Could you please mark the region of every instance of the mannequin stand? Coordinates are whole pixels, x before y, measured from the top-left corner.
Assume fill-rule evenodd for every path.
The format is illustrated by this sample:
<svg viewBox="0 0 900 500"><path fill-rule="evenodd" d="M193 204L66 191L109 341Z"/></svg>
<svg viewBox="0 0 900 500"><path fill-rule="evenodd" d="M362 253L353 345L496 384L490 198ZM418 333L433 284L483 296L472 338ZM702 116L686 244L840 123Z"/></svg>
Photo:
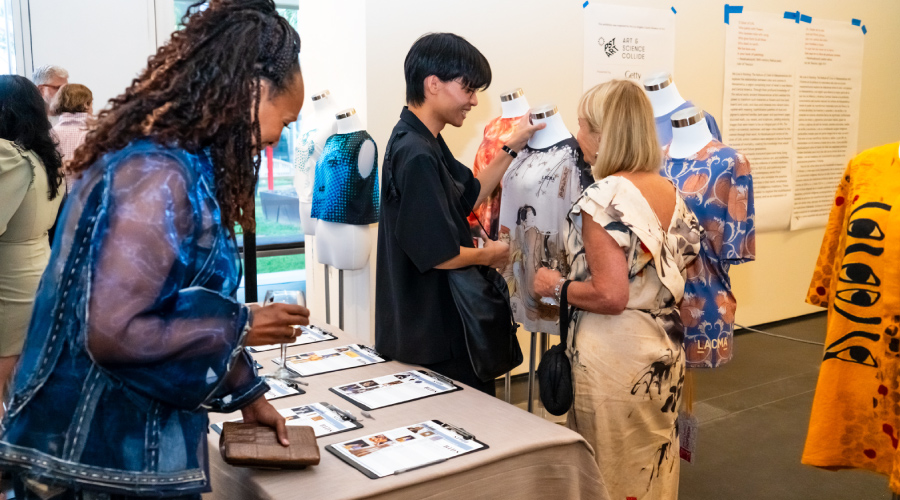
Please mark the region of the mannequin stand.
<svg viewBox="0 0 900 500"><path fill-rule="evenodd" d="M506 372L504 379L504 399L506 403L511 403L511 372Z"/></svg>
<svg viewBox="0 0 900 500"><path fill-rule="evenodd" d="M529 413L533 413L534 391L536 369L535 367L537 343L537 332L531 332L529 364L528 385L528 393L527 410Z"/></svg>
<svg viewBox="0 0 900 500"><path fill-rule="evenodd" d="M536 399L534 389L536 385L536 363L538 344L538 334L540 334L540 345L541 353L546 352L549 348L549 337L547 333L543 332L531 332L528 383L528 394L527 409L529 413L533 412L535 399L540 400L539 395Z"/></svg>
<svg viewBox="0 0 900 500"><path fill-rule="evenodd" d="M344 311L344 269L338 269L338 326L342 331L344 328L344 320L345 316ZM331 308L330 285L330 265L324 265L325 271L325 307L326 323L331 325Z"/></svg>
<svg viewBox="0 0 900 500"><path fill-rule="evenodd" d="M344 270L339 270L338 282L338 292L339 296L338 298L339 302L338 306L339 314L339 327L342 331L344 328Z"/></svg>
<svg viewBox="0 0 900 500"><path fill-rule="evenodd" d="M327 263L324 267L325 285L324 283L325 293L325 308L326 324L331 324L330 305L330 269Z"/></svg>

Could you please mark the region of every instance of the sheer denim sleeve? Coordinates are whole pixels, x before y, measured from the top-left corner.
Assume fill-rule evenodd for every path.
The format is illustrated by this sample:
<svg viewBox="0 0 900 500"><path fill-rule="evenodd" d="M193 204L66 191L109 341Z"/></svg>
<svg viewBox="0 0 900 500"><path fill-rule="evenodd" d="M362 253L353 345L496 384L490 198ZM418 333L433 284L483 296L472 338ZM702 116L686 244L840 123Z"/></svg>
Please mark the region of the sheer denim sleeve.
<svg viewBox="0 0 900 500"><path fill-rule="evenodd" d="M266 392L267 386L257 376L243 345L250 310L229 297L209 289L188 286L203 219L203 209L186 166L174 157L163 154L132 155L112 168L105 204L98 219L94 245L88 316L87 348L95 362L128 387L139 393L180 409L194 410L202 405L219 411L234 411Z"/></svg>

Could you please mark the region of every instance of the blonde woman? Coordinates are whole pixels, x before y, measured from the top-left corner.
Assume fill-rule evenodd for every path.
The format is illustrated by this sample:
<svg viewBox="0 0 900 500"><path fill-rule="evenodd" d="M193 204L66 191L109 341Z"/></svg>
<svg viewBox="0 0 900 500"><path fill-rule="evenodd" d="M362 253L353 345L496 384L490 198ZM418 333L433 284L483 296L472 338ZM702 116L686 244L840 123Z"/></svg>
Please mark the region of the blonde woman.
<svg viewBox="0 0 900 500"><path fill-rule="evenodd" d="M88 131L88 122L93 112L93 96L88 87L80 84L66 84L61 87L52 100L50 109L51 115L59 117L52 130L58 141L58 149L63 159L66 176L66 193L70 191L75 177L69 173L68 164L72 159L75 151L83 142Z"/></svg>
<svg viewBox="0 0 900 500"><path fill-rule="evenodd" d="M559 298L562 293L574 310L569 339L576 398L567 423L592 445L611 499L673 499L678 496L679 448L675 423L684 376L683 330L677 306L683 295L686 265L696 257L703 229L669 182L658 174L662 155L657 143L652 106L642 90L630 81L615 80L594 87L583 96L579 107L579 130L577 139L597 181L585 191L569 213L569 231L566 244L571 263L568 278L543 267L535 276L535 291L542 296Z"/></svg>

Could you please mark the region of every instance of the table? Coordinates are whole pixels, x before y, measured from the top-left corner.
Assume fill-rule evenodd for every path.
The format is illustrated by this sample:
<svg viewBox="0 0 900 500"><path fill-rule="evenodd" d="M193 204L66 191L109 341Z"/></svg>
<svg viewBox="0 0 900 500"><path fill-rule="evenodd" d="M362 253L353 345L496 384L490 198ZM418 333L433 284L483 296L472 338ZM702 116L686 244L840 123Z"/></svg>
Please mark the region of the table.
<svg viewBox="0 0 900 500"><path fill-rule="evenodd" d="M372 411L373 420L362 417L358 408L330 391L330 387L416 368L412 365L393 361L308 377L307 394L273 400L273 405L280 409L313 402L329 402L354 414L364 426L360 429L318 438L321 455L320 465L299 471L270 471L231 467L223 462L218 451L219 433L209 432L210 472L213 492L204 496L205 500L234 499L421 499L490 499L505 498L528 499L604 499L608 497L591 449L579 434L461 384L463 390ZM488 445L488 449L457 457L445 462L406 473L373 480L346 464L323 448L327 445L422 421L436 419L464 428ZM338 336L337 340L288 348L288 355L362 342L333 326L325 326L327 330ZM277 366L270 360L280 355L279 349L253 355L263 366L263 373L272 373ZM229 415L210 413L210 421L214 423L241 417L238 412Z"/></svg>

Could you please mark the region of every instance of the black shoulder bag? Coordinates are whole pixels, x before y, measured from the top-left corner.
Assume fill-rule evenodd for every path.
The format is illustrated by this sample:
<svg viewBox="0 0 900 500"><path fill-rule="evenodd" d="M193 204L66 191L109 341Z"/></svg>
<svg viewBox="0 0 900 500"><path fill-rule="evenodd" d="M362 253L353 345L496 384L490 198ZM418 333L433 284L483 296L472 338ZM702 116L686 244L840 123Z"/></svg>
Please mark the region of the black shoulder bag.
<svg viewBox="0 0 900 500"><path fill-rule="evenodd" d="M518 326L514 319L511 308L508 288L504 279L496 270L487 266L477 265L446 271L454 302L462 321L468 353L476 376L483 382L488 382L510 371L523 362L523 355L516 334ZM458 196L456 200L457 209L461 208L462 194L450 174L449 169L441 158L441 163ZM383 170L388 171L388 165L391 152L389 143L386 160L383 164ZM392 171L390 177L390 192L396 195L397 191L393 183Z"/></svg>
<svg viewBox="0 0 900 500"><path fill-rule="evenodd" d="M488 382L510 371L522 363L524 358L516 334L518 327L511 309L508 286L500 273L488 266L475 265L447 271L448 279L455 304L462 320L468 353L476 376L484 382ZM462 196L447 167L443 165L457 194L456 204L461 203ZM480 220L475 217L485 234L488 234Z"/></svg>
<svg viewBox="0 0 900 500"><path fill-rule="evenodd" d="M475 373L484 383L492 380L512 370L523 362L523 355L516 334L518 326L514 319L511 308L508 287L501 274L489 266L477 265L447 271L449 283L454 301L462 321L468 352Z"/></svg>
<svg viewBox="0 0 900 500"><path fill-rule="evenodd" d="M570 314L567 298L567 289L572 281L566 281L562 287L560 295L560 329L561 343L550 348L543 354L537 371L540 393L540 397L545 409L550 413L557 416L565 414L573 404L574 396L574 390L570 360L566 353ZM575 341L573 336L573 347Z"/></svg>

